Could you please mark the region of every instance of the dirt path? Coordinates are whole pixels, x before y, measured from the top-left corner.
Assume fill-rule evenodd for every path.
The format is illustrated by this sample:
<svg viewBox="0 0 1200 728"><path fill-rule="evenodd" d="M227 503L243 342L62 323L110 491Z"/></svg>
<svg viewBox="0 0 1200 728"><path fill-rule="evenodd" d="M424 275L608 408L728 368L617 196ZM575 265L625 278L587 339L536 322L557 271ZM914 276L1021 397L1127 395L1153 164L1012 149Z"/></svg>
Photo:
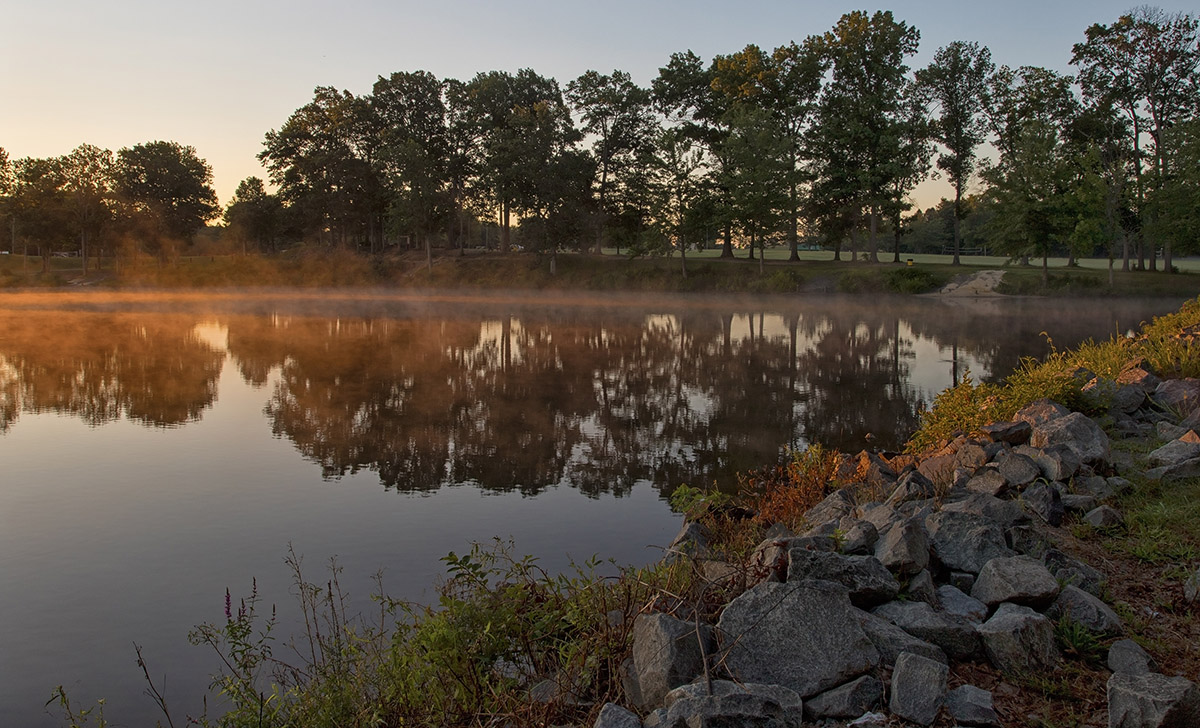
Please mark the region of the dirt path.
<svg viewBox="0 0 1200 728"><path fill-rule="evenodd" d="M952 282L943 287L936 295L958 297L974 297L997 296L1001 295L995 290L1004 275L1004 270L984 270L973 274L966 274L959 276Z"/></svg>

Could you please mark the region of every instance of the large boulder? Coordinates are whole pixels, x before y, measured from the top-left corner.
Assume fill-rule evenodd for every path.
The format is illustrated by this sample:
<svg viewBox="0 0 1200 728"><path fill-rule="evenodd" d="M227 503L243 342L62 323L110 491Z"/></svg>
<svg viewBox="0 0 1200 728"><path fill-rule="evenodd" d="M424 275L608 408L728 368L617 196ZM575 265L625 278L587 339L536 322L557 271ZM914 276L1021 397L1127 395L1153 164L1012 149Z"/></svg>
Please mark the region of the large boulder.
<svg viewBox="0 0 1200 728"><path fill-rule="evenodd" d="M696 624L683 621L662 613L638 615L633 624L633 676L636 681L635 706L643 710L658 707L671 689L691 682L704 668L704 651L711 655L716 649L711 628L702 624L698 634Z"/></svg>
<svg viewBox="0 0 1200 728"><path fill-rule="evenodd" d="M848 556L840 554L793 549L789 552L788 582L806 579L821 579L838 583L848 588L850 600L855 606L864 607L884 603L896 597L900 589L899 582L875 556Z"/></svg>
<svg viewBox="0 0 1200 728"><path fill-rule="evenodd" d="M875 547L875 557L889 570L904 575L913 575L926 568L929 561L929 547L928 538L922 520L917 516L897 522L881 535Z"/></svg>
<svg viewBox="0 0 1200 728"><path fill-rule="evenodd" d="M1054 627L1048 618L1025 606L1009 603L1001 605L990 619L977 628L989 659L996 668L1009 674L1024 674L1054 669L1061 658L1055 642Z"/></svg>
<svg viewBox="0 0 1200 728"><path fill-rule="evenodd" d="M1133 674L1118 672L1111 676L1107 684L1107 696L1110 728L1194 728L1200 725L1200 692L1195 684L1183 677L1168 677L1157 673Z"/></svg>
<svg viewBox="0 0 1200 728"><path fill-rule="evenodd" d="M973 493L964 498L945 504L941 510L948 512L956 512L969 513L980 516L994 522L1003 527L1007 528L1023 523L1027 523L1030 519L1017 502L1003 499L982 493Z"/></svg>
<svg viewBox="0 0 1200 728"><path fill-rule="evenodd" d="M1056 418L1035 426L1029 443L1034 447L1044 449L1058 446L1064 446L1078 456L1083 464L1106 463L1110 456L1110 446L1108 437L1096 422L1081 413L1076 412L1065 416Z"/></svg>
<svg viewBox="0 0 1200 728"><path fill-rule="evenodd" d="M1026 455L1037 464L1043 475L1047 480L1064 482L1070 479L1079 469L1082 463L1078 454L1066 446L1057 446L1045 449L1037 447L1022 446L1015 449L1015 452Z"/></svg>
<svg viewBox="0 0 1200 728"><path fill-rule="evenodd" d="M1112 672L1139 675L1158 671L1158 666L1151 656L1139 645L1131 639L1123 639L1115 642L1109 647L1107 658L1107 665Z"/></svg>
<svg viewBox="0 0 1200 728"><path fill-rule="evenodd" d="M841 585L819 580L807 580L796 583L763 583L747 591L726 606L718 625L724 648L724 664L738 681L781 685L795 691L803 698L825 691L867 672L879 662L879 654L863 630L854 614L847 589Z"/></svg>
<svg viewBox="0 0 1200 728"><path fill-rule="evenodd" d="M1042 563L1027 555L993 559L982 567L970 595L992 608L1006 601L1041 608L1048 606L1058 596L1060 589L1058 582Z"/></svg>
<svg viewBox="0 0 1200 728"><path fill-rule="evenodd" d="M1015 421L992 423L981 428L981 432L994 442L1015 445L1021 445L1027 443L1032 431L1032 427L1028 421L1019 420Z"/></svg>
<svg viewBox="0 0 1200 728"><path fill-rule="evenodd" d="M1178 413L1180 417L1185 417L1200 409L1200 379L1192 378L1163 380L1156 388L1152 397L1158 405Z"/></svg>
<svg viewBox="0 0 1200 728"><path fill-rule="evenodd" d="M739 684L726 680L712 680L710 693L708 682L700 680L672 691L665 697L666 717L658 724L659 728L697 728L701 726L747 726L755 728L789 728L799 725L803 718L803 702L796 693L780 686L749 683Z"/></svg>
<svg viewBox="0 0 1200 728"><path fill-rule="evenodd" d="M1062 590L1055 601L1047 611L1047 615L1056 619L1065 618L1078 624L1095 633L1104 634L1119 634L1123 632L1123 626L1119 617L1109 606L1095 596L1073 585L1067 585Z"/></svg>
<svg viewBox="0 0 1200 728"><path fill-rule="evenodd" d="M951 616L961 618L976 624L982 623L987 617L989 611L987 605L965 593L953 585L946 584L937 588L938 599L944 611Z"/></svg>
<svg viewBox="0 0 1200 728"><path fill-rule="evenodd" d="M876 608L872 613L903 629L907 633L937 646L954 659L968 659L978 654L981 648L976 626L967 619L936 611L925 602L893 601Z"/></svg>
<svg viewBox="0 0 1200 728"><path fill-rule="evenodd" d="M1039 483L1027 489L1022 495L1021 501L1026 508L1048 524L1056 527L1060 525L1066 512L1059 489L1044 483Z"/></svg>
<svg viewBox="0 0 1200 728"><path fill-rule="evenodd" d="M916 637L883 618L861 610L855 610L855 615L868 638L876 648L880 656L880 664L885 667L893 667L900 654L910 652L944 663L948 662L945 652L939 647Z"/></svg>
<svg viewBox="0 0 1200 728"><path fill-rule="evenodd" d="M1032 482L1041 476L1041 470L1037 463L1027 455L1015 452L1001 453L996 462L998 471L1008 485L1019 489Z"/></svg>
<svg viewBox="0 0 1200 728"><path fill-rule="evenodd" d="M912 470L900 477L894 489L885 504L893 507L906 502L922 500L932 498L936 495L937 491L934 481L919 470ZM946 462L953 466L953 455L940 456L950 459Z"/></svg>
<svg viewBox="0 0 1200 728"><path fill-rule="evenodd" d="M978 573L985 563L995 558L1014 556L1014 552L1007 547L1003 531L996 523L982 516L964 512L943 510L930 516L926 521L926 525L933 554L941 564L952 570Z"/></svg>
<svg viewBox="0 0 1200 728"><path fill-rule="evenodd" d="M1106 579L1102 573L1085 563L1076 559L1065 553L1053 548L1049 548L1043 553L1042 562L1060 583L1066 585L1074 585L1097 597L1103 593L1106 583Z"/></svg>
<svg viewBox="0 0 1200 728"><path fill-rule="evenodd" d="M912 653L904 653L899 657L892 675L889 709L895 715L905 720L925 726L931 725L937 717L946 695L948 666Z"/></svg>
<svg viewBox="0 0 1200 728"><path fill-rule="evenodd" d="M956 722L964 726L976 726L988 728L1000 728L1001 724L994 707L992 693L972 685L963 685L947 693L945 703L947 711Z"/></svg>
<svg viewBox="0 0 1200 728"><path fill-rule="evenodd" d="M1195 458L1200 457L1200 443L1186 441L1181 439L1175 439L1158 448L1147 455L1147 462L1151 467L1174 466Z"/></svg>

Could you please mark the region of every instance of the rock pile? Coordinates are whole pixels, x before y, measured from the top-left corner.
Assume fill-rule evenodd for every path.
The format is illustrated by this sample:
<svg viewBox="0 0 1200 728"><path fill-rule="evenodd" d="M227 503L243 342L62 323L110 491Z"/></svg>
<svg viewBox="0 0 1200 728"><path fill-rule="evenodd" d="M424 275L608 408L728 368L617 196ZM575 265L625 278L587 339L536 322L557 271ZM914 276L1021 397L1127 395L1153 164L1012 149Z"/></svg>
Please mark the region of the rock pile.
<svg viewBox="0 0 1200 728"><path fill-rule="evenodd" d="M606 705L595 727L796 726L813 721L862 726L889 724L887 714L918 725L931 725L943 714L960 726L1001 726L990 692L969 684L948 690L948 666L956 661L987 661L1001 672L1015 674L1054 670L1061 660L1054 624L1064 619L1101 637L1122 636L1126 627L1104 599L1104 575L1053 546L1046 525L1056 526L1071 512L1099 529L1121 528L1122 518L1107 502L1132 486L1115 473L1135 467L1132 462L1114 462L1108 436L1092 419L1047 400L1026 407L1010 422L990 424L979 438L961 437L915 459L862 454L864 480L833 493L806 513L807 532L792 534L777 525L752 556L748 588L724 607L715 626L682 621L663 614L639 615L635 624L633 657L626 665L627 707ZM1116 431L1128 436L1158 435L1171 441L1149 454L1149 477L1166 481L1200 472L1200 380L1160 381L1136 361L1117 380L1092 379L1083 391L1108 403ZM1109 725L1114 728L1200 726L1200 691L1189 679L1158 674L1153 659L1131 640L1121 639L1109 649ZM674 546L710 573L733 573L735 566L710 563L703 527L687 523Z"/></svg>

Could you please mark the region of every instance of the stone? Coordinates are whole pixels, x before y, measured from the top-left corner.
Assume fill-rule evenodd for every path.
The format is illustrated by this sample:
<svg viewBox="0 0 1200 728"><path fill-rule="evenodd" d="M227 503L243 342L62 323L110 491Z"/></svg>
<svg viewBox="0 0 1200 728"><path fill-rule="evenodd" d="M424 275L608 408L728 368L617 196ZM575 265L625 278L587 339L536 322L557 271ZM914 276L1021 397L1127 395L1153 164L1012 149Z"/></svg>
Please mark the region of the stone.
<svg viewBox="0 0 1200 728"><path fill-rule="evenodd" d="M817 720L833 718L854 718L877 708L883 703L884 691L884 684L874 676L866 675L808 699L804 704L804 714L810 720Z"/></svg>
<svg viewBox="0 0 1200 728"><path fill-rule="evenodd" d="M947 711L956 722L964 726L978 726L988 728L1000 728L1001 724L997 713L994 708L992 692L971 685L963 685L949 692L946 697L945 704Z"/></svg>
<svg viewBox="0 0 1200 728"><path fill-rule="evenodd" d="M692 726L759 726L763 728L788 728L799 725L803 719L803 702L795 692L781 686L751 683L738 684L728 680L712 680L710 694L708 682L702 679L671 691L665 698L666 715L660 725L681 728Z"/></svg>
<svg viewBox="0 0 1200 728"><path fill-rule="evenodd" d="M846 728L887 728L890 724L890 719L886 714L877 712L871 712L865 714L854 720L846 724Z"/></svg>
<svg viewBox="0 0 1200 728"><path fill-rule="evenodd" d="M1132 482L1122 477L1116 476L1105 478L1107 484L1115 494L1120 495L1132 492L1134 490L1134 486Z"/></svg>
<svg viewBox="0 0 1200 728"><path fill-rule="evenodd" d="M792 549L789 553L788 583L805 579L821 579L841 584L848 589L851 603L859 607L867 607L890 601L899 593L900 584L875 556L849 556L838 554Z"/></svg>
<svg viewBox="0 0 1200 728"><path fill-rule="evenodd" d="M1006 528L1019 524L1029 522L1030 518L1016 502L999 498L982 493L973 493L955 502L948 503L942 507L942 512L957 512L973 514L984 518Z"/></svg>
<svg viewBox="0 0 1200 728"><path fill-rule="evenodd" d="M603 706L592 728L643 728L642 720L634 713L614 703L609 702Z"/></svg>
<svg viewBox="0 0 1200 728"><path fill-rule="evenodd" d="M1075 452L1064 446L1058 446L1046 449L1026 446L1016 448L1015 452L1031 458L1038 466L1042 473L1043 477L1049 481L1067 481L1080 470L1081 462L1079 457Z"/></svg>
<svg viewBox="0 0 1200 728"><path fill-rule="evenodd" d="M948 670L947 666L912 653L902 653L899 658L892 675L889 708L893 714L905 720L925 726L931 725L937 717L946 695Z"/></svg>
<svg viewBox="0 0 1200 728"><path fill-rule="evenodd" d="M1046 484L1038 484L1028 488L1022 493L1021 500L1026 509L1050 525L1056 527L1061 525L1065 512L1060 493L1058 489Z"/></svg>
<svg viewBox="0 0 1200 728"><path fill-rule="evenodd" d="M845 515L839 522L839 529L841 533L841 551L846 554L853 555L869 555L874 553L874 548L880 537L877 528L870 522Z"/></svg>
<svg viewBox="0 0 1200 728"><path fill-rule="evenodd" d="M912 470L900 477L889 498L885 501L885 505L895 506L910 501L929 499L936 495L936 487L931 479L918 470ZM948 462L953 463L953 456L942 456L950 458Z"/></svg>
<svg viewBox="0 0 1200 728"><path fill-rule="evenodd" d="M961 512L944 510L931 516L926 521L930 547L935 558L948 569L978 573L985 563L994 558L1012 556L1016 554L1007 547L1003 531L1000 526L981 516Z"/></svg>
<svg viewBox="0 0 1200 728"><path fill-rule="evenodd" d="M910 652L944 663L948 662L945 652L939 647L914 636L883 618L861 610L856 610L855 615L867 636L879 653L881 666L892 667L901 653Z"/></svg>
<svg viewBox="0 0 1200 728"><path fill-rule="evenodd" d="M1078 456L1081 462L1087 464L1107 462L1110 455L1110 445L1108 437L1096 423L1085 415L1076 412L1034 426L1029 443L1034 447L1045 449L1057 446L1064 446Z"/></svg>
<svg viewBox="0 0 1200 728"><path fill-rule="evenodd" d="M1054 669L1061 656L1055 643L1054 626L1048 618L1028 607L1005 602L988 621L977 628L989 659L997 669L1010 674L1022 674Z"/></svg>
<svg viewBox="0 0 1200 728"><path fill-rule="evenodd" d="M966 483L966 489L972 492L995 496L1002 494L1008 490L1008 483L1000 472L999 468L991 466L979 469Z"/></svg>
<svg viewBox="0 0 1200 728"><path fill-rule="evenodd" d="M1106 580L1103 574L1087 564L1072 557L1056 549L1048 548L1042 556L1042 562L1060 583L1066 585L1074 585L1095 596L1100 596L1103 592Z"/></svg>
<svg viewBox="0 0 1200 728"><path fill-rule="evenodd" d="M708 558L712 555L709 546L709 538L707 533L701 525L692 521L685 521L682 525L680 530L667 549L668 559L675 558Z"/></svg>
<svg viewBox="0 0 1200 728"><path fill-rule="evenodd" d="M1142 387L1135 385L1125 385L1119 387L1113 392L1109 406L1110 411L1128 414L1136 412L1147 401L1147 394Z"/></svg>
<svg viewBox="0 0 1200 728"><path fill-rule="evenodd" d="M1073 479L1072 484L1074 493L1082 495L1087 495L1099 500L1103 500L1111 497L1117 493L1108 482L1106 478L1099 476L1081 476Z"/></svg>
<svg viewBox="0 0 1200 728"><path fill-rule="evenodd" d="M936 611L924 602L907 602L893 601L875 608L872 613L894 624L913 636L937 646L953 659L968 659L980 652L980 644L976 626L967 620Z"/></svg>
<svg viewBox="0 0 1200 728"><path fill-rule="evenodd" d="M1165 420L1155 423L1153 430L1156 436L1160 439L1166 441L1172 441L1178 439L1187 433L1187 428L1181 425L1177 425L1170 421Z"/></svg>
<svg viewBox="0 0 1200 728"><path fill-rule="evenodd" d="M1019 553L1036 558L1041 558L1051 547L1049 543L1037 529L1029 525L1021 525L1008 528L1006 532L1006 538L1010 548Z"/></svg>
<svg viewBox="0 0 1200 728"><path fill-rule="evenodd" d="M927 458L921 461L916 471L926 478L936 488L948 489L954 482L954 474L958 466L955 453L947 453ZM937 493L931 493L922 497L932 497Z"/></svg>
<svg viewBox="0 0 1200 728"><path fill-rule="evenodd" d="M958 572L952 571L949 575L949 579L948 584L968 594L973 585L975 580L975 575L965 572Z"/></svg>
<svg viewBox="0 0 1200 728"><path fill-rule="evenodd" d="M803 698L825 691L867 672L879 662L879 654L854 616L848 590L840 585L818 579L786 584L762 583L747 591L726 606L718 624L724 649L724 664L736 680L781 685L795 691Z"/></svg>
<svg viewBox="0 0 1200 728"><path fill-rule="evenodd" d="M1101 635L1120 634L1124 631L1120 618L1111 608L1097 597L1073 585L1066 585L1045 614L1055 619L1066 618L1084 627L1090 631Z"/></svg>
<svg viewBox="0 0 1200 728"><path fill-rule="evenodd" d="M873 487L886 487L895 483L898 476L896 472L879 454L863 450L856 457L856 471L864 482Z"/></svg>
<svg viewBox="0 0 1200 728"><path fill-rule="evenodd" d="M986 604L970 596L954 586L947 584L937 588L937 595L942 608L947 614L964 619L972 623L979 624L986 620L989 611Z"/></svg>
<svg viewBox="0 0 1200 728"><path fill-rule="evenodd" d="M936 609L940 607L934 582L931 573L926 569L911 577L906 587L906 593L909 599L923 602Z"/></svg>
<svg viewBox="0 0 1200 728"><path fill-rule="evenodd" d="M1108 667L1112 672L1139 675L1158 671L1158 665L1143 648L1131 639L1124 639L1114 642L1109 648L1107 658Z"/></svg>
<svg viewBox="0 0 1200 728"><path fill-rule="evenodd" d="M997 458L996 464L999 472L1008 485L1018 489L1032 482L1041 476L1041 469L1033 459L1022 453L1012 452Z"/></svg>
<svg viewBox="0 0 1200 728"><path fill-rule="evenodd" d="M1190 378L1164 380L1157 386L1152 396L1156 404L1171 411L1177 412L1181 418L1189 415L1195 411L1200 410L1200 379Z"/></svg>
<svg viewBox="0 0 1200 728"><path fill-rule="evenodd" d="M843 488L831 493L820 502L808 510L805 515L805 522L811 525L836 520L851 514L854 508L854 499L848 490Z"/></svg>
<svg viewBox="0 0 1200 728"><path fill-rule="evenodd" d="M1006 443L1014 445L1019 445L1027 443L1032 430L1031 425L1028 421L1021 420L1017 421L992 423L981 428L981 432L994 442Z"/></svg>
<svg viewBox="0 0 1200 728"><path fill-rule="evenodd" d="M1147 462L1151 467L1174 466L1195 458L1200 457L1200 443L1189 442L1181 439L1175 439L1147 454Z"/></svg>
<svg viewBox="0 0 1200 728"><path fill-rule="evenodd" d="M971 592L971 596L992 608L1004 602L1008 602L1042 608L1053 602L1060 590L1058 582L1042 563L1028 556L1013 557L992 559L983 566Z"/></svg>
<svg viewBox="0 0 1200 728"><path fill-rule="evenodd" d="M1162 380L1146 367L1150 366L1143 361L1139 363L1128 366L1117 376L1115 381L1120 384L1135 385L1147 394L1152 393Z"/></svg>
<svg viewBox="0 0 1200 728"><path fill-rule="evenodd" d="M989 458L986 449L978 443L968 441L959 448L955 455L955 459L958 466L966 469L972 471L976 470L988 462Z"/></svg>
<svg viewBox="0 0 1200 728"><path fill-rule="evenodd" d="M1147 470L1143 473L1147 479L1169 483L1191 478L1200 477L1200 457L1172 466L1163 466Z"/></svg>
<svg viewBox="0 0 1200 728"><path fill-rule="evenodd" d="M1109 679L1107 685L1107 696L1110 728L1193 728L1200 725L1200 693L1195 684L1183 677L1169 677L1155 673L1135 675L1126 673L1114 673Z"/></svg>
<svg viewBox="0 0 1200 728"><path fill-rule="evenodd" d="M1061 500L1065 513L1073 513L1075 514L1088 512L1096 508L1098 504L1097 499L1091 495L1075 494L1066 494L1061 496Z"/></svg>
<svg viewBox="0 0 1200 728"><path fill-rule="evenodd" d="M1084 521L1095 528L1103 529L1120 528L1124 526L1124 520L1120 512L1107 505L1101 505L1087 513L1083 518Z"/></svg>
<svg viewBox="0 0 1200 728"><path fill-rule="evenodd" d="M904 575L914 574L926 568L929 562L929 542L921 519L914 517L898 522L882 534L875 548L875 557L889 570Z"/></svg>
<svg viewBox="0 0 1200 728"><path fill-rule="evenodd" d="M1034 427L1068 415L1072 412L1062 405L1047 399L1040 399L1026 406L1016 413L1014 420L1018 422L1024 422Z"/></svg>
<svg viewBox="0 0 1200 728"><path fill-rule="evenodd" d="M637 615L633 627L633 668L639 696L634 706L645 711L658 707L671 689L689 683L704 670L704 653L701 649L702 643L706 653L712 655L715 651L712 630L708 625L701 625L698 637L696 624L683 621L662 613Z"/></svg>

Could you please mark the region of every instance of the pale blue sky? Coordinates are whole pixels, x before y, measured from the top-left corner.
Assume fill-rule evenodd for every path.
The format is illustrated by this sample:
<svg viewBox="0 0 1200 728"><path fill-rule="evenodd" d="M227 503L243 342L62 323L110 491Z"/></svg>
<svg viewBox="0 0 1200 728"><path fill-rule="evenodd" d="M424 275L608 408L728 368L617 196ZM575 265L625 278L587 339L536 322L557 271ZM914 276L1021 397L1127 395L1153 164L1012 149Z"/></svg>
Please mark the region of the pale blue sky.
<svg viewBox="0 0 1200 728"><path fill-rule="evenodd" d="M227 203L238 182L249 175L266 176L256 159L265 131L276 128L322 84L367 94L376 77L400 70L428 70L440 77L468 79L479 71L531 68L564 84L588 69L629 71L637 82L647 85L673 52L691 49L706 60L754 43L767 49L828 30L845 11L880 8L820 0L745 0L741 2L621 0L600 3L536 0L427 2L352 0L337 2L118 0L114 3L0 1L0 145L14 157L60 155L85 142L113 149L161 138L191 145L212 165L220 201ZM975 40L991 48L996 63L1042 65L1068 73L1071 48L1092 22L1109 23L1138 3L1133 0L971 2L898 1L882 7L921 31L921 49L910 65L924 66L937 48L955 40ZM949 187L930 182L918 194L923 207L946 193ZM1158 4L1168 11L1195 12L1193 7L1176 2Z"/></svg>

